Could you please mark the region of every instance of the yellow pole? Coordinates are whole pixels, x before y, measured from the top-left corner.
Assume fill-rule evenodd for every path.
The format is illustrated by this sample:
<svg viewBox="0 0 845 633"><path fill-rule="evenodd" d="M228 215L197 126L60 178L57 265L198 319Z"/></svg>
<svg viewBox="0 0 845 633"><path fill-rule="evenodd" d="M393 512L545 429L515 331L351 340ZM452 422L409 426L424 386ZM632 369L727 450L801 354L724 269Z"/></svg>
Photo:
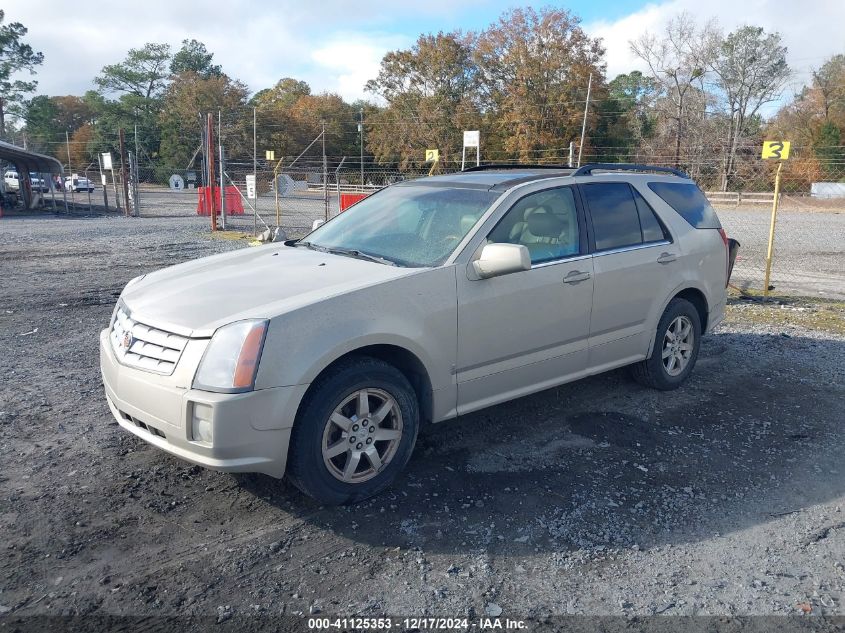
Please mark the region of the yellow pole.
<svg viewBox="0 0 845 633"><path fill-rule="evenodd" d="M432 165L428 173L428 176L432 176L439 163L439 158L434 160Z"/></svg>
<svg viewBox="0 0 845 633"><path fill-rule="evenodd" d="M767 251L764 287L764 297L769 295L771 268L772 264L774 244L776 221L779 199L780 177L783 163L779 161L776 173L774 195Z"/></svg>
<svg viewBox="0 0 845 633"><path fill-rule="evenodd" d="M275 167L273 172L274 176L273 182L273 186L275 194L276 227L280 227L280 211L278 189L278 171L283 159L280 158Z"/></svg>

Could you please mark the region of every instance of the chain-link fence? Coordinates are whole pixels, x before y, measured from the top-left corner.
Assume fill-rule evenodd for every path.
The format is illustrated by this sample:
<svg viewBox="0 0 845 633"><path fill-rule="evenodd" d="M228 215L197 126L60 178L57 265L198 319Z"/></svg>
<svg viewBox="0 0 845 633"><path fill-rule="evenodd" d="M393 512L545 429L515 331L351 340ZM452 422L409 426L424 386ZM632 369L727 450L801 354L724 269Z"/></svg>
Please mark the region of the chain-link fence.
<svg viewBox="0 0 845 633"><path fill-rule="evenodd" d="M228 160L223 171L227 192L226 228L253 233L280 225L290 237L300 236L310 231L315 221L333 217L350 202L390 184L427 175L430 165L421 164L410 168L366 162L362 167L358 159L327 158L325 163L319 158L299 159L293 156L275 160ZM800 147L792 160L784 164L775 233L770 284L775 294L845 296L845 165L803 159ZM698 182L718 212L727 233L741 243L731 283L744 292L763 292L774 195L775 162L746 158L728 179L723 176L718 159L682 166ZM138 166L139 214L144 217L177 216L203 217L203 170L172 169L150 164ZM255 174L255 198L247 196L247 178ZM438 165L438 173L458 171L459 164ZM219 179L214 186L219 200Z"/></svg>

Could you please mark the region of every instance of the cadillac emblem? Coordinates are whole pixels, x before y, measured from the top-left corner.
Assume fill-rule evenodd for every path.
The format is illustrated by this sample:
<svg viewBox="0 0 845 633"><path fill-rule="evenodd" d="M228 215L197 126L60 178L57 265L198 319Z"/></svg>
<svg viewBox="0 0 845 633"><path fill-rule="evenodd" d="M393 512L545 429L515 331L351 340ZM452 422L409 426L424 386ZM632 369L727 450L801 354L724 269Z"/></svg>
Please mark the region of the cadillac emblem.
<svg viewBox="0 0 845 633"><path fill-rule="evenodd" d="M133 342L133 338L130 332L125 332L122 341L122 347L124 351L128 351L130 349Z"/></svg>

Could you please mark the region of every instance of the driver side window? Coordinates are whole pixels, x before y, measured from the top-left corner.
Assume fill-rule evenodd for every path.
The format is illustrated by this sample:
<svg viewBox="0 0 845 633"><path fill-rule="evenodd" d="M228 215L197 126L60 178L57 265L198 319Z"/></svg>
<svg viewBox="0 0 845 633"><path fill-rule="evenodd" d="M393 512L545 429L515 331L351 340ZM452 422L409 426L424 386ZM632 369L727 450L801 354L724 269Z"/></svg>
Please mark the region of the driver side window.
<svg viewBox="0 0 845 633"><path fill-rule="evenodd" d="M580 254L580 237L574 193L572 187L560 187L530 194L516 202L488 236L488 241L495 243L508 243L526 246L531 256L532 264L542 263Z"/></svg>

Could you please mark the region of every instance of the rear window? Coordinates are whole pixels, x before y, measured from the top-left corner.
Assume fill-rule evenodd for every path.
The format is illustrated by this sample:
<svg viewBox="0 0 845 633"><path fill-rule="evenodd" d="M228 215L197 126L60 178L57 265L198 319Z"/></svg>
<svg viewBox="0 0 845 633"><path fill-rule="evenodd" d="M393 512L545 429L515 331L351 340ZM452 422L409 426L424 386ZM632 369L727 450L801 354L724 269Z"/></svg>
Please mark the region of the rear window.
<svg viewBox="0 0 845 633"><path fill-rule="evenodd" d="M648 187L669 205L691 225L696 228L710 228L715 229L722 227L714 210L704 195L696 185L692 183L660 182L649 182Z"/></svg>

